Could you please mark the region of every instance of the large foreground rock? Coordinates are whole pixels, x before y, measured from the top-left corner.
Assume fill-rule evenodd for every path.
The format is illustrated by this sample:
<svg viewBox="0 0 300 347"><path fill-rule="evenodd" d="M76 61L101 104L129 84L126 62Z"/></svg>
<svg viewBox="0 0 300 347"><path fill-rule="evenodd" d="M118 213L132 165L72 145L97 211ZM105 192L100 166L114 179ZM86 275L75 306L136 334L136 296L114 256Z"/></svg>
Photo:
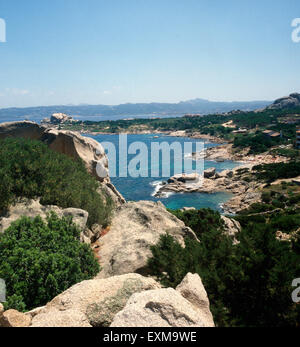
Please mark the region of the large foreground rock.
<svg viewBox="0 0 300 347"><path fill-rule="evenodd" d="M193 309L193 306L176 291L170 287L165 289L153 290L146 292L134 294L127 303L126 307L116 315L110 327L209 327L213 325L204 321L198 311Z"/></svg>
<svg viewBox="0 0 300 347"><path fill-rule="evenodd" d="M22 313L12 309L6 311L2 314L0 314L0 327L29 327L31 323L31 317L28 316Z"/></svg>
<svg viewBox="0 0 300 347"><path fill-rule="evenodd" d="M32 321L32 327L80 327L103 326L109 326L113 319L116 313L123 309L131 295L134 293L148 290L159 289L160 285L151 278L146 278L137 274L125 274L127 275L113 277L106 279L96 279L85 281L75 285L56 297L43 308L39 309L38 314L34 314Z"/></svg>
<svg viewBox="0 0 300 347"><path fill-rule="evenodd" d="M209 299L198 274L194 274L188 273L179 286L175 290L171 288L154 290L134 294L128 301L124 309L117 314L112 322L111 327L214 327L214 321L209 306Z"/></svg>
<svg viewBox="0 0 300 347"><path fill-rule="evenodd" d="M87 169L98 181L102 183L115 202L124 203L125 201L121 194L112 186L109 176L108 163L108 159L102 146L95 140L91 138L81 136L79 133L68 131L59 130L52 128L48 129L33 122L27 121L17 122L0 123L0 139L19 137L39 140L45 143L53 150L66 155L74 159L81 159L84 163Z"/></svg>
<svg viewBox="0 0 300 347"><path fill-rule="evenodd" d="M202 283L200 276L197 274L188 273L181 283L177 286L176 290L187 300L191 303L193 307L198 313L205 325L206 326L213 327L214 325L213 317L210 310L210 305L208 297L205 289Z"/></svg>
<svg viewBox="0 0 300 347"><path fill-rule="evenodd" d="M45 128L41 126L40 126L36 123L29 121L21 121L17 122L13 122L1 123L0 126L0 139L20 137L24 138L28 138L38 140L40 140L45 130Z"/></svg>
<svg viewBox="0 0 300 347"><path fill-rule="evenodd" d="M144 277L138 274L128 274L105 279L96 279L85 281L75 285L56 297L44 307L37 308L26 314L32 321L31 327L106 327L111 326L132 327L213 327L214 323L209 308L209 302L199 275L188 274L176 290L169 288L162 289L160 285L154 279Z"/></svg>
<svg viewBox="0 0 300 347"><path fill-rule="evenodd" d="M196 236L190 228L186 227L184 223L168 212L162 203L158 203L147 201L141 201L137 202L130 202L123 205L115 212L109 232L99 239L99 249L100 263L102 270L98 276L104 278L134 272L139 273L144 275L148 273L147 268L147 262L151 254L150 246L158 243L161 235L168 233L184 246L184 239L188 237L197 240Z"/></svg>

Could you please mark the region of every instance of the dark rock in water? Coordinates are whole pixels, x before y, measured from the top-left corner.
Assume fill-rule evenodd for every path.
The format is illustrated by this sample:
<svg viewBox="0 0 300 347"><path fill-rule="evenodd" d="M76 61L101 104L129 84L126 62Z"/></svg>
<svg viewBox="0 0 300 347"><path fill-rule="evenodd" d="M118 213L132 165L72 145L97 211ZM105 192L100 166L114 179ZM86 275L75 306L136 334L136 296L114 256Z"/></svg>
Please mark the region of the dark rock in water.
<svg viewBox="0 0 300 347"><path fill-rule="evenodd" d="M215 176L216 172L216 168L212 167L214 168L210 168L204 171L204 178L213 178L211 177Z"/></svg>
<svg viewBox="0 0 300 347"><path fill-rule="evenodd" d="M184 177L180 177L176 180L183 183L186 183L186 179Z"/></svg>

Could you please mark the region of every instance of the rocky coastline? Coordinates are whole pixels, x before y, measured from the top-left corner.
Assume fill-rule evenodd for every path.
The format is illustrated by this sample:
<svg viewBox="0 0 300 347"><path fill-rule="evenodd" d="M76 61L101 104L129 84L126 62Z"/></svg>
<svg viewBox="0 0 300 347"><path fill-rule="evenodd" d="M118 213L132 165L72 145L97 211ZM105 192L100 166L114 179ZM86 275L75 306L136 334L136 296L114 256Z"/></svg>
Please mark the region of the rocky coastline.
<svg viewBox="0 0 300 347"><path fill-rule="evenodd" d="M248 208L252 204L260 201L262 184L255 181L251 175L252 169L255 165L284 162L288 160L284 157L271 155L267 153L256 155L247 155L247 150L235 154L232 144L224 144L219 146L207 149L203 152L197 153L192 153L191 156L194 160L204 160L219 162L230 160L239 162L241 164L232 170L224 170L220 172L216 172L216 168L213 167L204 171L203 176L197 174L185 175L185 174L173 176L166 182L162 182L162 185L155 195L157 197L163 197L170 192L181 193L204 193L211 194L221 192L233 193L233 197L221 206L224 212L228 214L234 214L241 210Z"/></svg>

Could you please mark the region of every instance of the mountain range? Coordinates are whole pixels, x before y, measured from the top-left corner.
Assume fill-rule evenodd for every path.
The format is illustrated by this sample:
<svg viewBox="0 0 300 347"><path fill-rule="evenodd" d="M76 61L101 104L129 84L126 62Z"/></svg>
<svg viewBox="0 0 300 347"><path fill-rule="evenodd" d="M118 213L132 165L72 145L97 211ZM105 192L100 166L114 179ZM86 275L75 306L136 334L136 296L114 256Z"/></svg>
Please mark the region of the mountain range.
<svg viewBox="0 0 300 347"><path fill-rule="evenodd" d="M163 117L180 116L189 113L195 113L206 114L228 112L237 109L244 111L250 111L265 107L271 104L271 101L247 101L227 102L211 101L203 99L196 99L175 103L129 103L112 106L106 105L71 105L49 106L18 108L12 108L0 109L0 122L19 119L21 120L28 119L37 121L50 116L54 113L65 113L79 119L93 119L96 117L103 120L110 120L120 119L128 117L143 118L151 116Z"/></svg>

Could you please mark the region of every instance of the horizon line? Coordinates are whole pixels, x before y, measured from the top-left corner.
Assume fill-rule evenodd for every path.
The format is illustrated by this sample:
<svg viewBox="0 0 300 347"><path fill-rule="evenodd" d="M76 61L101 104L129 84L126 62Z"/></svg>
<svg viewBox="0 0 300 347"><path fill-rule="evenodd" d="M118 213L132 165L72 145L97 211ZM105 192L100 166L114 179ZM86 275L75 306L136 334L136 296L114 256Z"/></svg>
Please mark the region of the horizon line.
<svg viewBox="0 0 300 347"><path fill-rule="evenodd" d="M70 107L91 106L101 106L114 107L124 105L154 104L176 104L185 103L193 101L200 100L209 102L214 103L244 103L267 102L272 102L276 100L277 99L267 100L258 99L254 100L234 100L230 101L214 100L199 98L195 98L193 99L189 99L176 102L166 102L168 101L162 102L153 101L149 102L127 102L116 104L94 104L90 103L68 104L39 105L33 106L17 106L1 107L0 105L0 110L13 109L39 108L40 107Z"/></svg>

